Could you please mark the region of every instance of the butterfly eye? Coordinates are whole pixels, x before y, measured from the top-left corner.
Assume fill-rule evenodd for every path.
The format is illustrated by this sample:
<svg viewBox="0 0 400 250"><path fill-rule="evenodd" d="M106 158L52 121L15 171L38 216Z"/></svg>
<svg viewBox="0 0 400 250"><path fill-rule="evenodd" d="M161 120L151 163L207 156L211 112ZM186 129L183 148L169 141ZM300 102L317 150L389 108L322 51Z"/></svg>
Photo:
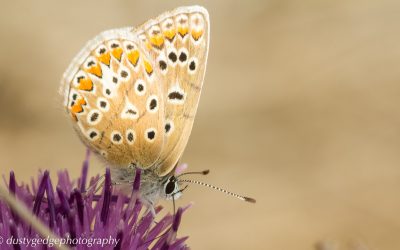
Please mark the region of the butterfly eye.
<svg viewBox="0 0 400 250"><path fill-rule="evenodd" d="M171 195L174 191L176 187L176 182L172 180L170 179L172 178L170 178L165 186L165 194L167 195Z"/></svg>

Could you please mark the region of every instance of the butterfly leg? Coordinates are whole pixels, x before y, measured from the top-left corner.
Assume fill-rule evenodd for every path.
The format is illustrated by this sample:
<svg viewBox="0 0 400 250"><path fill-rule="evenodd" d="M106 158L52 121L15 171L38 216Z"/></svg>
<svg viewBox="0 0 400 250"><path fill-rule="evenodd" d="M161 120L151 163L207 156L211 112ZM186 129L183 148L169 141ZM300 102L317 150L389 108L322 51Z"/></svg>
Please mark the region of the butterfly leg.
<svg viewBox="0 0 400 250"><path fill-rule="evenodd" d="M105 179L105 175L103 175L99 177L94 183L90 185L88 189L83 192L83 194L86 194L92 191L93 190L94 190L94 194L98 192L100 190L104 183ZM101 181L100 185L96 188L97 184Z"/></svg>
<svg viewBox="0 0 400 250"><path fill-rule="evenodd" d="M178 194L183 192L188 186L187 184L185 187L171 194L172 198L173 197Z"/></svg>

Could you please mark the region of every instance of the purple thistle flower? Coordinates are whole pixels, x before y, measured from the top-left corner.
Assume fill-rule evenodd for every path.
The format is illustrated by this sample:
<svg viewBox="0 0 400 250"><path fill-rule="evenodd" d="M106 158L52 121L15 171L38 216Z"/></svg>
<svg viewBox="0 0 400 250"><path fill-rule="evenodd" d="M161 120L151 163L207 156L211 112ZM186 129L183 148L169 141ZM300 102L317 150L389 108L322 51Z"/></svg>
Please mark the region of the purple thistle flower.
<svg viewBox="0 0 400 250"><path fill-rule="evenodd" d="M52 239L41 236L30 223L22 219L17 212L10 208L5 201L0 200L0 249L56 249L60 245L74 249L100 249L104 250L111 249L187 249L185 242L188 237L176 238L182 214L189 206L177 210L175 217L169 214L155 222L151 212L141 213L146 208L139 199L140 180L141 172L137 170L130 198L121 193L113 193L110 170L106 169L105 181L101 195L95 195L93 191L83 192L88 189L87 185L88 161L89 153L87 153L86 158L83 164L80 178L76 181L70 181L67 169L58 173L58 182L55 188L47 170L40 174L37 182L32 181L31 186L24 184L18 185L14 173L11 171L8 183L9 193L36 215L43 224L60 239ZM89 180L89 186L93 185L101 177L97 176ZM154 208L157 215L163 207L159 206ZM42 238L42 243L37 242ZM32 240L36 241L35 245Z"/></svg>

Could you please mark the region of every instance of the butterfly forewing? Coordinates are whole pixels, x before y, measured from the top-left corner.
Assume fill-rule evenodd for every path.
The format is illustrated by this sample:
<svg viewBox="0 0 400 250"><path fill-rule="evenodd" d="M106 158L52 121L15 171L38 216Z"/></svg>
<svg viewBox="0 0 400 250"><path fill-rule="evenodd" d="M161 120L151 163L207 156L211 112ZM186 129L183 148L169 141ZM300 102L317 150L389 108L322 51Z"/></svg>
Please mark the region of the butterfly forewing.
<svg viewBox="0 0 400 250"><path fill-rule="evenodd" d="M208 50L209 38L209 20L208 13L204 8L195 6L196 7L185 7L179 8L171 12L164 13L155 19L147 22L133 31L148 50L150 56L155 63L156 68L160 73L160 82L163 86L164 91L163 95L165 108L165 123L163 124L165 135L165 143L157 163L157 170L159 175L165 175L171 171L181 156L189 138L197 109L205 73Z"/></svg>
<svg viewBox="0 0 400 250"><path fill-rule="evenodd" d="M82 52L76 58L64 77L64 91L66 108L72 119L78 134L84 143L94 151L98 153L113 167L126 167L132 163L139 167L144 168L150 167L158 159L163 146L164 138L164 106L162 85L156 83L157 74L154 70L154 63L149 57L147 52L141 48L136 38L119 30L106 32L89 42Z"/></svg>

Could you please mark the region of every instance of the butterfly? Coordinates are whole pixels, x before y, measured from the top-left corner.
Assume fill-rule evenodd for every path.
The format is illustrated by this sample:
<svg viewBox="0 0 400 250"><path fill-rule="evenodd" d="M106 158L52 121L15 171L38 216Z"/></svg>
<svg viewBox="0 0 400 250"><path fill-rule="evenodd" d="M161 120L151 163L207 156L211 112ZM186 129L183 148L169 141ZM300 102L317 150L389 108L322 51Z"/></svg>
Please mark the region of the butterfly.
<svg viewBox="0 0 400 250"><path fill-rule="evenodd" d="M60 92L63 97L65 110L72 122L73 126L82 142L110 166L114 183L127 183L133 179L136 169L142 169L141 194L145 201L152 205L161 197L170 198L179 196L180 190L174 174L174 170L187 144L192 128L197 109L205 75L210 37L210 27L209 14L205 8L197 6L178 8L160 15L135 28L131 27L110 30L103 32L88 42L84 48L77 54L63 75Z"/></svg>

